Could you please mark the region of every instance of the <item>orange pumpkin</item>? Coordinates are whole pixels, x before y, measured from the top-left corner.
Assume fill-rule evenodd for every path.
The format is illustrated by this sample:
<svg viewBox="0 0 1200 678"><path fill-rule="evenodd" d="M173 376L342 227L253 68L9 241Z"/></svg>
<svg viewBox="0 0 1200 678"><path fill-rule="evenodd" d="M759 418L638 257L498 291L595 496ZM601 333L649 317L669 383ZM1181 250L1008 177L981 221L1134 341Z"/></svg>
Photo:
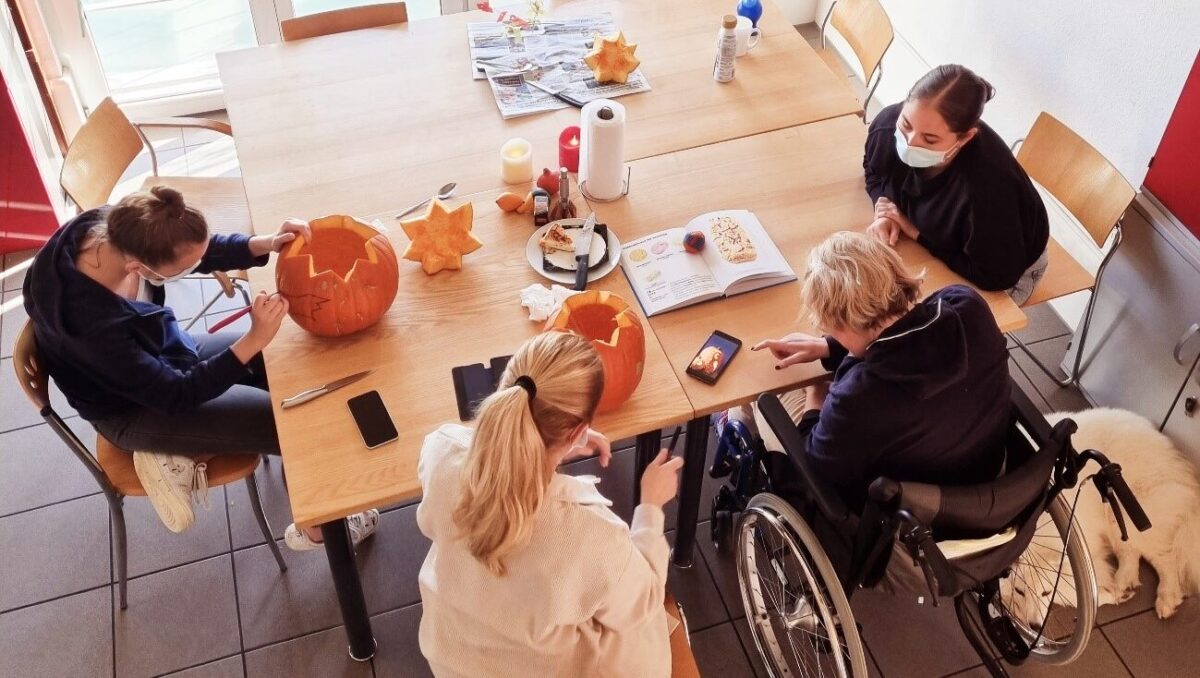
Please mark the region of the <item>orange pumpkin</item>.
<svg viewBox="0 0 1200 678"><path fill-rule="evenodd" d="M289 314L296 323L309 332L322 336L345 336L365 329L377 323L394 301L398 288L397 258L387 236L368 224L349 216L333 215L311 221L312 242L298 236L281 253L276 264L276 283L278 291L289 303Z"/></svg>
<svg viewBox="0 0 1200 678"><path fill-rule="evenodd" d="M598 409L601 413L614 410L630 398L641 380L646 354L644 329L640 318L624 299L609 292L593 290L574 295L566 299L558 314L547 323L546 330L565 330L589 339L598 352L604 367L605 383Z"/></svg>

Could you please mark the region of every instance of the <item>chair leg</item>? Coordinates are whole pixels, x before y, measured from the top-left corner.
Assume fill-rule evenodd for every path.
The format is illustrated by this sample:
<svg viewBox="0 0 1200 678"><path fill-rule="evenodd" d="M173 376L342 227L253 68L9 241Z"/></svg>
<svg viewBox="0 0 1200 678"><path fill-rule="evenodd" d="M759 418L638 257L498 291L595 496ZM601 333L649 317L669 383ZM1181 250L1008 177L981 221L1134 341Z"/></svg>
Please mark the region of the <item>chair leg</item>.
<svg viewBox="0 0 1200 678"><path fill-rule="evenodd" d="M110 510L116 541L114 556L114 562L118 578L120 610L127 610L127 539L126 524L123 511L123 497L119 495L108 495Z"/></svg>
<svg viewBox="0 0 1200 678"><path fill-rule="evenodd" d="M1123 240L1122 224L1119 222L1114 228L1115 236L1113 244L1103 259L1098 269L1097 274L1079 331L1079 341L1071 371L1065 378L1057 376L1059 371L1051 368L1043 363L1022 340L1017 337L1014 333L1009 335L1013 340L1044 373L1061 387L1066 387L1076 383L1081 374L1081 366L1094 308L1103 275L1109 263Z"/></svg>
<svg viewBox="0 0 1200 678"><path fill-rule="evenodd" d="M276 543L262 507L255 474L251 473L245 479L252 508L261 531L282 573L287 571L287 566Z"/></svg>

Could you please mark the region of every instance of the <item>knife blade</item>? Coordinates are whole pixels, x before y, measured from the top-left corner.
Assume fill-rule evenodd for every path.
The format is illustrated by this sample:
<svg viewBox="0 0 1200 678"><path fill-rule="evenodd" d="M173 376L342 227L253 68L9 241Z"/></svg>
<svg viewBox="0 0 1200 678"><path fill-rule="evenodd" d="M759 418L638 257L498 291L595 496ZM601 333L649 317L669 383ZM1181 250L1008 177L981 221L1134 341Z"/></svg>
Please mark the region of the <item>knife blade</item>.
<svg viewBox="0 0 1200 678"><path fill-rule="evenodd" d="M557 99L574 107L582 109L585 102L574 97L564 93L566 90L556 91L551 89L534 80L527 78L523 78L524 82L529 85L544 92L549 94Z"/></svg>
<svg viewBox="0 0 1200 678"><path fill-rule="evenodd" d="M588 216L580 230L574 235L576 270L575 282L573 289L577 291L583 291L586 287L589 268L591 247L596 221L596 216L594 212Z"/></svg>
<svg viewBox="0 0 1200 678"><path fill-rule="evenodd" d="M281 408L286 409L297 406L332 392L357 381L370 374L374 369L368 369L308 390L303 391L293 396L281 400Z"/></svg>

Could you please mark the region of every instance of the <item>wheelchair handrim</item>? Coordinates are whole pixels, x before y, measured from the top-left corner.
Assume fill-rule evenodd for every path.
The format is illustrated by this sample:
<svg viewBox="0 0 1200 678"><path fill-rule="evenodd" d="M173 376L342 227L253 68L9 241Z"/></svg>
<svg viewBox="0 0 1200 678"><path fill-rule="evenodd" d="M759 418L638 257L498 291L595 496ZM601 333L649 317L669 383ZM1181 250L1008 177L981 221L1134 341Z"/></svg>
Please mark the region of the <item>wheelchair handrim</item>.
<svg viewBox="0 0 1200 678"><path fill-rule="evenodd" d="M865 655L849 605L832 567L812 532L795 511L780 498L767 494L760 494L753 499L743 515L736 532L740 588L749 623L758 649L772 676L795 676L789 665L783 645L777 637L775 623L779 622L801 675L866 676ZM764 582L772 574L780 584L773 599L776 609L793 607L787 597L787 578L777 560L757 550L759 534L769 530L775 533L784 556L790 550L806 594L795 595L794 613L771 614L770 588L764 595ZM810 674L802 657L809 656L796 645L796 635L801 635L802 647L809 648L818 666L815 673ZM823 658L833 664L830 674L819 668ZM826 648L837 646L838 650L818 649L818 643L824 643ZM769 563L757 562L765 556Z"/></svg>

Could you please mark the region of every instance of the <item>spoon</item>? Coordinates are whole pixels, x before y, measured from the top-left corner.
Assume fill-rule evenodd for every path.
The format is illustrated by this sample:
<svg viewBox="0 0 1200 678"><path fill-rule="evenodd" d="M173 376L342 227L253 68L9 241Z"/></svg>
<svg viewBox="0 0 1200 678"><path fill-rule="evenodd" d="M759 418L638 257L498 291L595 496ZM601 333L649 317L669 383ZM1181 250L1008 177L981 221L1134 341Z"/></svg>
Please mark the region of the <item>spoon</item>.
<svg viewBox="0 0 1200 678"><path fill-rule="evenodd" d="M441 200L445 200L451 197L456 187L456 182L450 182L441 187L438 191L435 197ZM422 200L397 214L395 218L399 219L409 214L429 202L433 197Z"/></svg>

